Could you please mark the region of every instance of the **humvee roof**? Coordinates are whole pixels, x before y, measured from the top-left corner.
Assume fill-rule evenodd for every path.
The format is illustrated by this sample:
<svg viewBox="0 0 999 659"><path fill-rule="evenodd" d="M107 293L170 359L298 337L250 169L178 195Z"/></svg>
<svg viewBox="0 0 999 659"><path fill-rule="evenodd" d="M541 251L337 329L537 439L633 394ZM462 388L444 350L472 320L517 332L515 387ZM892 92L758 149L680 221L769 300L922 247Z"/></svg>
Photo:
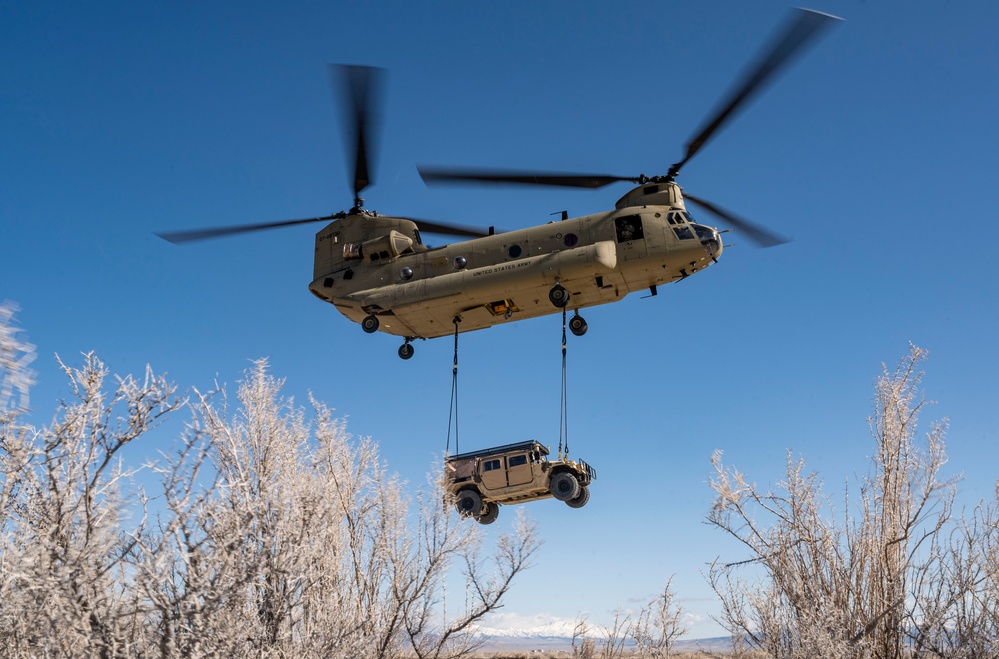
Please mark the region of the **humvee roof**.
<svg viewBox="0 0 999 659"><path fill-rule="evenodd" d="M549 449L535 440L529 440L487 449L483 449L454 455L446 458L447 462L503 453L511 451L539 449L542 456L546 456L550 453Z"/></svg>

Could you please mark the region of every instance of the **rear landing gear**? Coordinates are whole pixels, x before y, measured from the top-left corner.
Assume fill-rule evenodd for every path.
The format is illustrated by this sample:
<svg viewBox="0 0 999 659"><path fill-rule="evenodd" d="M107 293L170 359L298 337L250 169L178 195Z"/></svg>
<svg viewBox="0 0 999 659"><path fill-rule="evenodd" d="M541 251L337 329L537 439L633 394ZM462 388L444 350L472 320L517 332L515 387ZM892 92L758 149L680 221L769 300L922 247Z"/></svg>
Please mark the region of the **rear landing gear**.
<svg viewBox="0 0 999 659"><path fill-rule="evenodd" d="M415 351L414 347L410 343L408 338L405 343L398 349L398 353L399 357L405 360L410 359L413 355Z"/></svg>
<svg viewBox="0 0 999 659"><path fill-rule="evenodd" d="M373 315L368 315L362 320L361 325L363 330L367 333L373 333L377 331L379 326L379 321L377 317Z"/></svg>
<svg viewBox="0 0 999 659"><path fill-rule="evenodd" d="M588 326L585 320L579 315L578 310L570 321L569 319L568 326L571 332L576 336L582 336L587 332Z"/></svg>

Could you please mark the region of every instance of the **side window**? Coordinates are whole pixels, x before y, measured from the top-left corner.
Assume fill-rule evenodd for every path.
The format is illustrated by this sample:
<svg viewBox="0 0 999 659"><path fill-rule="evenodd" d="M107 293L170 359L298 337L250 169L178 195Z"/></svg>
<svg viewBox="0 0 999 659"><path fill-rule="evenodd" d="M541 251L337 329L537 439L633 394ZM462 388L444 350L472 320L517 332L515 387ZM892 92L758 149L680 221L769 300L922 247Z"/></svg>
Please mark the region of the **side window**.
<svg viewBox="0 0 999 659"><path fill-rule="evenodd" d="M484 463L483 468L484 471L489 471L496 470L500 469L501 463L499 459L494 459L496 460L491 460Z"/></svg>
<svg viewBox="0 0 999 659"><path fill-rule="evenodd" d="M527 455L518 455L508 458L508 466L513 467L527 464Z"/></svg>
<svg viewBox="0 0 999 659"><path fill-rule="evenodd" d="M617 242L629 242L643 239L644 237L641 216L637 215L631 215L629 216L619 217L615 219Z"/></svg>

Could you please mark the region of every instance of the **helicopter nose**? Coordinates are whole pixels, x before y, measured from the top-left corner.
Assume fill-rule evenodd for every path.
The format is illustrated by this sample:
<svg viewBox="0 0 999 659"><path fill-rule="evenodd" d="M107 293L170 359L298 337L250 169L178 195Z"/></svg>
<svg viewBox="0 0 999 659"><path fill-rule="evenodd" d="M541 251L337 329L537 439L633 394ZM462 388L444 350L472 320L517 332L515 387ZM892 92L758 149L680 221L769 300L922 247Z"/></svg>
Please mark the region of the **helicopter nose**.
<svg viewBox="0 0 999 659"><path fill-rule="evenodd" d="M717 229L705 225L695 224L694 226L695 232L702 246L710 258L717 259L723 250L723 246L720 234Z"/></svg>

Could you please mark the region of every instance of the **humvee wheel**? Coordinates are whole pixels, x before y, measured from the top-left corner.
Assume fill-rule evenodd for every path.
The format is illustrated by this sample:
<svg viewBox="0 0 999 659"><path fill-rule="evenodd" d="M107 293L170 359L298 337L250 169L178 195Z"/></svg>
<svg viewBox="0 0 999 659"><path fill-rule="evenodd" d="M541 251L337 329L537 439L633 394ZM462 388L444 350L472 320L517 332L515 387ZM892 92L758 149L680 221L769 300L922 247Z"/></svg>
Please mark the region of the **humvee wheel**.
<svg viewBox="0 0 999 659"><path fill-rule="evenodd" d="M590 497L590 492L587 486L581 484L579 494L574 498L566 501L567 505L572 508L580 508L586 505Z"/></svg>
<svg viewBox="0 0 999 659"><path fill-rule="evenodd" d="M477 491L470 489L465 489L458 493L455 505L460 515L464 517L477 517L481 514L483 505L481 497Z"/></svg>
<svg viewBox="0 0 999 659"><path fill-rule="evenodd" d="M550 491L555 498L562 501L569 501L579 496L581 487L578 481L572 474L565 472L560 472L551 476L550 485Z"/></svg>
<svg viewBox="0 0 999 659"><path fill-rule="evenodd" d="M499 510L499 505L495 503L487 504L486 511L476 519L479 523L484 525L493 523L498 518Z"/></svg>
<svg viewBox="0 0 999 659"><path fill-rule="evenodd" d="M568 321L568 327L575 336L582 336L587 332L588 326L585 320L578 314Z"/></svg>
<svg viewBox="0 0 999 659"><path fill-rule="evenodd" d="M378 330L379 325L379 321L377 317L373 315L368 315L362 320L361 325L363 330L367 333L373 333Z"/></svg>
<svg viewBox="0 0 999 659"><path fill-rule="evenodd" d="M570 295L569 291L559 284L555 284L550 290L548 295L551 303L558 308L563 308L567 306L569 301Z"/></svg>

